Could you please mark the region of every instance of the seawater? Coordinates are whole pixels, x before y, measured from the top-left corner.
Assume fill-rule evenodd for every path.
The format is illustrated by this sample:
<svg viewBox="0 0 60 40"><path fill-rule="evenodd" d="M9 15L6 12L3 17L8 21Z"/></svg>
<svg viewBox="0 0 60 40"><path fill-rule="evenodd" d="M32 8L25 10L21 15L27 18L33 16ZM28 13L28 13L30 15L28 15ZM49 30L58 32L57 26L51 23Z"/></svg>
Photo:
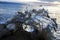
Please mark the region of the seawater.
<svg viewBox="0 0 60 40"><path fill-rule="evenodd" d="M5 21L9 18L13 16L15 14L21 9L24 4L20 3L12 3L4 2L0 2L0 22L4 22Z"/></svg>

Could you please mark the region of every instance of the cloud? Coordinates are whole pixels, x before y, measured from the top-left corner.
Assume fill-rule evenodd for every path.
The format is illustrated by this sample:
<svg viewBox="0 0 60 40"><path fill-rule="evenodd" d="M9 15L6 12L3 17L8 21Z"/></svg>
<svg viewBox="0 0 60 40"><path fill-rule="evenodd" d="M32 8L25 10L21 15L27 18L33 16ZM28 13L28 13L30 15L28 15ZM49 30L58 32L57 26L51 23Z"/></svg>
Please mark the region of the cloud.
<svg viewBox="0 0 60 40"><path fill-rule="evenodd" d="M35 2L39 0L0 0L1 1L12 2Z"/></svg>
<svg viewBox="0 0 60 40"><path fill-rule="evenodd" d="M56 1L60 2L60 0L39 0L42 1L52 2Z"/></svg>
<svg viewBox="0 0 60 40"><path fill-rule="evenodd" d="M54 1L56 2L50 2L54 4L59 4L60 6L60 2Z"/></svg>
<svg viewBox="0 0 60 40"><path fill-rule="evenodd" d="M56 2L54 1L60 2L60 0L0 0L1 1L12 2L37 2L41 1L46 2Z"/></svg>

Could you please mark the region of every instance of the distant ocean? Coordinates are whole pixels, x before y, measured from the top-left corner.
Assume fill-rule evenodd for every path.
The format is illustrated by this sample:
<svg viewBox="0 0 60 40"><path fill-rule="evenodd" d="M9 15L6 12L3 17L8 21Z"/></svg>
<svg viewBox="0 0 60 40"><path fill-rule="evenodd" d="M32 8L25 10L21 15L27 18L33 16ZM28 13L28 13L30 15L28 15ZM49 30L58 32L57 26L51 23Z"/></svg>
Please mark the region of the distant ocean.
<svg viewBox="0 0 60 40"><path fill-rule="evenodd" d="M6 2L0 2L0 22L4 22L5 21L9 18L13 16L16 12L20 10L24 4L20 3L16 3Z"/></svg>

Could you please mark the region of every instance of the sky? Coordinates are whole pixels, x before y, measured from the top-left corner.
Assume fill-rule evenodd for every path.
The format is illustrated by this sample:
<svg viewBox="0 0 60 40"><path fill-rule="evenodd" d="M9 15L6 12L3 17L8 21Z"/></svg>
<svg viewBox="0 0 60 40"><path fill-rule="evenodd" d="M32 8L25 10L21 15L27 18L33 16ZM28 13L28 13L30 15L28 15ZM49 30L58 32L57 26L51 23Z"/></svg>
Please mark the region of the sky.
<svg viewBox="0 0 60 40"><path fill-rule="evenodd" d="M49 3L60 4L60 0L0 0L0 1L7 2L15 2L19 3L20 2L42 2Z"/></svg>
<svg viewBox="0 0 60 40"><path fill-rule="evenodd" d="M39 0L41 1L45 1L52 2L56 1L60 2L60 0Z"/></svg>
<svg viewBox="0 0 60 40"><path fill-rule="evenodd" d="M12 2L37 2L41 1L52 2L60 2L60 0L0 0L1 1Z"/></svg>
<svg viewBox="0 0 60 40"><path fill-rule="evenodd" d="M0 0L1 1L12 2L36 2L40 0Z"/></svg>

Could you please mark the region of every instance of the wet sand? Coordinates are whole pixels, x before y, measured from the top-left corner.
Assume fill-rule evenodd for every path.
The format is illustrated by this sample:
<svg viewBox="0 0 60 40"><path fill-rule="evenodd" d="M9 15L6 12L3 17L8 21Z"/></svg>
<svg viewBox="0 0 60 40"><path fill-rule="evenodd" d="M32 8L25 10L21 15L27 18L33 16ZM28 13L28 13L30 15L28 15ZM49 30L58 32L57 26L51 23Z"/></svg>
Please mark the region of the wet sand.
<svg viewBox="0 0 60 40"><path fill-rule="evenodd" d="M28 33L24 31L18 31L15 33L10 34L12 35L2 37L1 40L32 40L29 33Z"/></svg>

